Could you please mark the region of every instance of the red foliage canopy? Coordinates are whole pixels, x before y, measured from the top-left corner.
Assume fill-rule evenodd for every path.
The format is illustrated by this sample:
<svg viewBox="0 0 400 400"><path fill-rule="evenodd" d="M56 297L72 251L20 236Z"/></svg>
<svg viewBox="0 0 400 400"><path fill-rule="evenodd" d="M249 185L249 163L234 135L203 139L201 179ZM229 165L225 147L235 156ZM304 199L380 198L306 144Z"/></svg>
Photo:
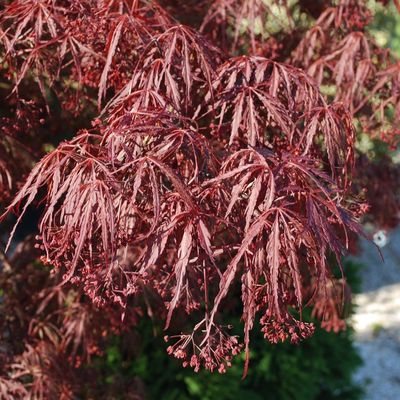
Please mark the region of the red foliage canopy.
<svg viewBox="0 0 400 400"><path fill-rule="evenodd" d="M303 305L312 305L327 329L342 329L340 305L343 300L334 279L329 255L333 253L339 266L352 232L361 233L356 220L363 210L351 194L353 182L357 183L354 117L359 118L365 129L375 135L382 125L386 108L399 105L397 64L390 64L390 56L375 45L364 28L372 17L364 1L346 0L316 10L305 0L291 6L285 1L276 1L273 10L261 0L233 0L202 1L197 4L201 21L172 2L160 2L170 11L199 30L181 24L154 2L134 0L13 0L0 13L0 36L7 65L4 74L15 77L14 96L20 100L35 80L44 99L53 91L65 109L80 116L84 108L102 111L94 123L44 156L34 167L4 213L19 209L18 223L33 202L45 207L39 225L39 245L44 253L43 261L53 266L65 288L71 284L109 313L119 303L124 316L132 302L151 292L163 300L166 312L158 310L168 328L174 329L174 318L179 308L199 319L191 332L169 336L168 352L190 366L223 372L243 346L224 325L222 309L225 299L241 284L245 348L248 356L251 330L258 315L266 338L273 343L289 338L294 343L313 334L313 325L302 320ZM83 323L69 315L63 345L72 346L74 357L83 339L67 339L70 331L84 332ZM0 184L11 189L10 174L6 160L0 164ZM297 28L296 17L299 13L314 22L309 30ZM279 14L273 30L264 15L272 11ZM332 97L323 89L331 84L337 89ZM288 48L276 44L288 37Z"/></svg>

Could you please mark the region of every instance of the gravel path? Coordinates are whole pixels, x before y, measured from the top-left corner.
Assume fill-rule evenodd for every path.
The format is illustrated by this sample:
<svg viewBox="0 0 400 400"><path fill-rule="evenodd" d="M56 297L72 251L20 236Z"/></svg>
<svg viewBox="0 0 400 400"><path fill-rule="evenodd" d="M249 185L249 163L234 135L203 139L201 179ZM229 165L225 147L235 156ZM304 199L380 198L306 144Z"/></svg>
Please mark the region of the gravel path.
<svg viewBox="0 0 400 400"><path fill-rule="evenodd" d="M363 240L361 256L357 258L365 267L361 270L362 278L362 293L354 296L354 301L356 305L356 311L352 321L356 334L356 344L365 363L355 376L355 380L365 386L366 400L395 400L400 399L400 228L390 234L387 244L381 248L385 262L383 263L374 245Z"/></svg>

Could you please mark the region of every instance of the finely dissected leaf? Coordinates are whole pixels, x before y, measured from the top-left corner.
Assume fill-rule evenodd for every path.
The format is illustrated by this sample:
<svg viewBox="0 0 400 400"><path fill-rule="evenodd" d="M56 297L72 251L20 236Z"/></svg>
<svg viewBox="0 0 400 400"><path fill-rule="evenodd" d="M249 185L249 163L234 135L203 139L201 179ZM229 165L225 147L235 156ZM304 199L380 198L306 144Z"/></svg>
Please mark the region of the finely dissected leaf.
<svg viewBox="0 0 400 400"><path fill-rule="evenodd" d="M126 20L126 16L122 16L118 22L115 27L109 34L109 39L107 45L107 50L108 50L106 62L100 79L99 86L98 99L99 107L101 104L101 100L105 94L107 81L107 78L114 55L118 44L122 29Z"/></svg>
<svg viewBox="0 0 400 400"><path fill-rule="evenodd" d="M192 250L192 230L193 228L191 224L188 224L185 228L183 235L182 240L180 244L177 257L178 257L177 262L175 266L175 274L176 280L175 293L169 305L169 311L166 320L166 329L169 325L171 320L173 310L176 308L179 299L181 295L181 292L185 283L186 275L189 262L190 255Z"/></svg>
<svg viewBox="0 0 400 400"><path fill-rule="evenodd" d="M267 252L267 259L269 268L270 280L268 283L270 287L269 291L271 294L271 303L270 307L274 307L276 311L279 318L280 316L280 303L278 290L279 288L280 264L280 253L281 247L280 242L280 238L279 219L278 214L275 219L271 228L271 233L270 233L266 248Z"/></svg>
<svg viewBox="0 0 400 400"><path fill-rule="evenodd" d="M244 378L247 374L249 364L249 360L250 332L253 328L256 311L255 292L255 286L252 274L250 270L244 273L242 277L242 298L243 306L244 336L244 340L246 357L243 375Z"/></svg>

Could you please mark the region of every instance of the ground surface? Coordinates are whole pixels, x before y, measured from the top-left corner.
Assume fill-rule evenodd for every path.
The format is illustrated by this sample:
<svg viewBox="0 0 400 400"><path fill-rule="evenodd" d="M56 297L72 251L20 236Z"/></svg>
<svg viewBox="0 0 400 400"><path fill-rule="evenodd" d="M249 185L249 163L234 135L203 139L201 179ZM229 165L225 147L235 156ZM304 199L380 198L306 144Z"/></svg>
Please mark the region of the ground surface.
<svg viewBox="0 0 400 400"><path fill-rule="evenodd" d="M356 344L364 361L364 365L356 375L355 379L364 386L366 393L366 400L391 400L400 399L400 228L388 235L388 242L381 250L384 257L383 263L374 245L365 241L361 243L362 249L361 256L357 258L364 266L361 271L362 279L362 293L354 296L356 311L353 319L353 323L356 333Z"/></svg>

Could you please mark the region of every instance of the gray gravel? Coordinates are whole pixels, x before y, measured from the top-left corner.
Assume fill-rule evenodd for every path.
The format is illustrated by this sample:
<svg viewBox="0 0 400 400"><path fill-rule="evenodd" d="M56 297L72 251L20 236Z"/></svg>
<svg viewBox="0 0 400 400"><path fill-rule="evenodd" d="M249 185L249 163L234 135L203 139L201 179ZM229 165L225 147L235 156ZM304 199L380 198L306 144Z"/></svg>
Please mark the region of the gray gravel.
<svg viewBox="0 0 400 400"><path fill-rule="evenodd" d="M353 324L356 334L356 344L364 361L364 365L355 376L355 380L365 386L366 400L395 400L400 399L400 228L389 234L387 243L381 249L385 261L383 263L374 245L363 240L361 244L362 248L361 256L357 258L365 267L361 270L362 278L362 293L354 296L354 301L356 305L356 311L353 317ZM381 244L385 242L380 236Z"/></svg>

